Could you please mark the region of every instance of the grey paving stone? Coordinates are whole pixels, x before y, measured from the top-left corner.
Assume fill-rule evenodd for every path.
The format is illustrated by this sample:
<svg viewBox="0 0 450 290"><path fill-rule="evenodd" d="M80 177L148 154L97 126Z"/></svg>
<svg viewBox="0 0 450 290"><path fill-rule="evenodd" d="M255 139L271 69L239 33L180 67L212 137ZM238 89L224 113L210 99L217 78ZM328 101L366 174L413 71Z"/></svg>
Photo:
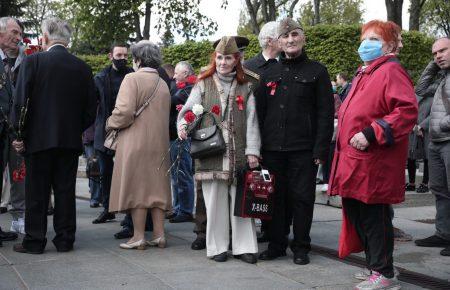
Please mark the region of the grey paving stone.
<svg viewBox="0 0 450 290"><path fill-rule="evenodd" d="M17 289L26 289L24 285L21 283L19 278L13 269L8 265L4 266L0 266L0 289L2 290Z"/></svg>

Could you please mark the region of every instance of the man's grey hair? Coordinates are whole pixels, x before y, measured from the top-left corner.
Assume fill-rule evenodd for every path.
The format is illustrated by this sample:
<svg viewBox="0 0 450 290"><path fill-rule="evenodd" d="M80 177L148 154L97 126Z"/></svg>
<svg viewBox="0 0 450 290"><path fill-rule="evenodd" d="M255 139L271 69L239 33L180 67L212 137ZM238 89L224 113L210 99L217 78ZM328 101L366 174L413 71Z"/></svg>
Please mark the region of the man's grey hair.
<svg viewBox="0 0 450 290"><path fill-rule="evenodd" d="M0 31L1 33L6 32L7 27L8 23L8 22L13 21L17 23L18 23L18 20L12 17L1 17L0 20Z"/></svg>
<svg viewBox="0 0 450 290"><path fill-rule="evenodd" d="M176 66L178 66L182 67L186 70L188 75L193 75L195 72L192 66L189 62L185 61L181 61L177 63Z"/></svg>
<svg viewBox="0 0 450 290"><path fill-rule="evenodd" d="M277 40L278 38L278 22L274 21L270 21L263 25L260 32L258 36L259 43L261 48L263 49L267 48L268 42L270 40Z"/></svg>
<svg viewBox="0 0 450 290"><path fill-rule="evenodd" d="M157 45L152 42L148 40L142 40L137 43L131 46L131 50L132 58L136 61L140 60L140 67L148 67L156 69L160 66L162 62L162 58L161 54L160 49Z"/></svg>
<svg viewBox="0 0 450 290"><path fill-rule="evenodd" d="M48 36L48 40L52 42L60 42L64 44L68 44L70 41L72 30L71 26L65 21L58 18L50 18L43 20L41 27L43 33L46 33Z"/></svg>

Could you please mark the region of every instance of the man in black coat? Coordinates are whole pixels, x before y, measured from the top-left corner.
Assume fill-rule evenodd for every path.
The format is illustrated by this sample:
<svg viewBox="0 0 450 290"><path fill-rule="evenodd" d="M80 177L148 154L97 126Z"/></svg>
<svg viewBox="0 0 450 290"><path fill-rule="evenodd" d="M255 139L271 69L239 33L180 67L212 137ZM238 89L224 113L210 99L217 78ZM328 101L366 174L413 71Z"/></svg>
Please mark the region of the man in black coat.
<svg viewBox="0 0 450 290"><path fill-rule="evenodd" d="M308 59L303 49L305 42L305 37L301 26L290 18L286 18L280 22L278 32L280 45L283 51L280 56L280 61L264 73L261 79L261 83L255 94L257 103L258 118L260 122L262 145L262 156L264 164L275 177L275 185L273 217L269 227L269 248L260 255L260 260L271 260L281 256L285 256L288 243L286 232L286 213L292 212L294 238L291 245L291 249L294 253L294 263L303 265L309 263L310 235L315 197L315 180L317 172L317 166L327 158L333 131L334 103L330 79L326 67L319 63Z"/></svg>
<svg viewBox="0 0 450 290"><path fill-rule="evenodd" d="M88 65L68 52L66 47L69 42L72 30L66 22L56 18L43 20L42 28L44 52L28 56L22 64L18 77L12 115L12 119L17 129L24 132L23 139L18 139L13 142L15 149L25 155L26 171L26 185L25 236L22 243L14 245L14 251L23 253L42 254L46 246L47 212L51 188L54 192L55 203L53 224L56 235L53 240L58 252L66 252L72 250L75 239L76 219L75 193L78 158L82 151L81 133L94 122L96 105L94 84L91 70ZM28 108L23 127L22 123L24 108Z"/></svg>
<svg viewBox="0 0 450 290"><path fill-rule="evenodd" d="M104 146L106 131L105 129L106 121L112 113L120 86L126 74L133 72L133 69L127 66L128 56L128 49L126 44L114 43L111 47L109 54L109 58L112 63L101 71L95 75L94 79L98 104L97 114L95 122L94 147L99 162L101 177L101 202L104 209L100 214L93 222L94 224L103 223L115 218L115 213L109 213L109 200L113 169L113 160L114 152Z"/></svg>

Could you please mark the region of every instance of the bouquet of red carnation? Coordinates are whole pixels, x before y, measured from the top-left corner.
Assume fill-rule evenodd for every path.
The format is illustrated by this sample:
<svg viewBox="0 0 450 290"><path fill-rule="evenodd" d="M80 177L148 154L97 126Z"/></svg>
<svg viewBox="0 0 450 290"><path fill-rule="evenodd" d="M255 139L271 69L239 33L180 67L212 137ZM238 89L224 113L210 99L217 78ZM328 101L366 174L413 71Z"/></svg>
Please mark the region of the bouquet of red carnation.
<svg viewBox="0 0 450 290"><path fill-rule="evenodd" d="M26 55L30 55L34 53L42 51L42 49L41 45L33 45L31 44L31 40L28 38L23 38L23 42L26 46L25 47L25 51L24 51Z"/></svg>
<svg viewBox="0 0 450 290"><path fill-rule="evenodd" d="M22 161L18 169L13 170L13 175L12 173L13 181L16 182L20 182L24 181L26 174L26 169L24 161Z"/></svg>

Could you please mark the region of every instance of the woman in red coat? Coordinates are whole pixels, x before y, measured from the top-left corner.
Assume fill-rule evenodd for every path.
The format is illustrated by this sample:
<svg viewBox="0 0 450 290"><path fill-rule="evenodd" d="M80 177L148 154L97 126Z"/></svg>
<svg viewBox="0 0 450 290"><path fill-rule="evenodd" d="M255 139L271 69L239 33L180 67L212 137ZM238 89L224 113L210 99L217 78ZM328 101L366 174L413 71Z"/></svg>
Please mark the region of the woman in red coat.
<svg viewBox="0 0 450 290"><path fill-rule="evenodd" d="M336 149L331 172L329 191L331 195L340 195L342 199L344 220L340 241L340 256L344 257L351 252L365 250L368 271L357 275L362 281L355 289L399 289L400 286L394 274L393 263L393 227L388 205L404 201L405 168L408 146L408 136L416 121L418 109L412 81L395 56L399 36L395 26L390 22L374 20L369 22L362 27L361 42L358 52L364 64L358 71L352 82L352 88L340 109L339 116Z"/></svg>

